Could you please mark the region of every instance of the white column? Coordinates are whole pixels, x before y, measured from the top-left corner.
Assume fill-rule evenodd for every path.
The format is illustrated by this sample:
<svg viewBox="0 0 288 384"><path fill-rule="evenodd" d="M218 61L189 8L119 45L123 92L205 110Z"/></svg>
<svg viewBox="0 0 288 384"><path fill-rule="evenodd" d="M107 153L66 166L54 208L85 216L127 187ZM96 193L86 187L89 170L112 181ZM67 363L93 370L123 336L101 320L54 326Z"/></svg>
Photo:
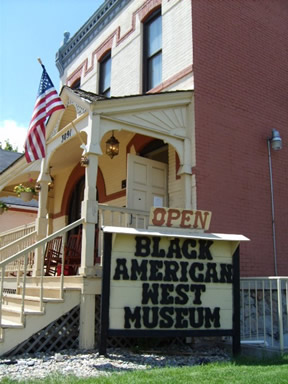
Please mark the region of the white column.
<svg viewBox="0 0 288 384"><path fill-rule="evenodd" d="M80 275L84 276L86 283L91 280L95 279L94 255L95 235L95 226L98 221L98 203L96 199L96 185L98 169L98 156L102 154L100 146L100 117L90 114L88 119L86 152L85 155L88 160L88 164L85 170L85 183L84 198L82 204L82 218L84 218L82 233L81 266L79 270ZM95 292L84 283L81 295L80 312L80 323L79 346L82 349L89 349L94 348L95 344Z"/></svg>
<svg viewBox="0 0 288 384"><path fill-rule="evenodd" d="M181 168L179 172L180 176L181 174L181 179L183 183L183 187L184 195L185 207L183 208L190 210L192 209L192 174L191 153L191 143L189 139L185 139L184 142L184 157L184 163Z"/></svg>
<svg viewBox="0 0 288 384"><path fill-rule="evenodd" d="M41 168L41 172L39 176L37 181L41 188L38 194L38 212L37 217L35 222L36 226L37 236L36 234L37 241L38 241L44 238L48 235L48 216L47 218L48 210L47 206L48 204L48 183L51 182L51 178L48 172L46 172L46 160L42 158ZM39 276L41 273L41 263L43 255L43 250L41 247L35 250L35 257L33 271L33 276Z"/></svg>

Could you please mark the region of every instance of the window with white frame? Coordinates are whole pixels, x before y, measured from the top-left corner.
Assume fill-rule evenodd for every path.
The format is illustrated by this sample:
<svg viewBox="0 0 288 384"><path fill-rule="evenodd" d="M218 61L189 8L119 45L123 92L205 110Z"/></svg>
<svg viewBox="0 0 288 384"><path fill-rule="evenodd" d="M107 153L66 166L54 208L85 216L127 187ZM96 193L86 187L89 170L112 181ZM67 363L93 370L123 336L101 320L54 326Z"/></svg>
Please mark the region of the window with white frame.
<svg viewBox="0 0 288 384"><path fill-rule="evenodd" d="M103 95L110 98L111 75L111 51L104 56L100 62L100 67L99 88L99 94Z"/></svg>
<svg viewBox="0 0 288 384"><path fill-rule="evenodd" d="M162 24L161 9L157 9L145 22L144 25L144 29L143 56L143 92L146 92L160 84L162 81Z"/></svg>

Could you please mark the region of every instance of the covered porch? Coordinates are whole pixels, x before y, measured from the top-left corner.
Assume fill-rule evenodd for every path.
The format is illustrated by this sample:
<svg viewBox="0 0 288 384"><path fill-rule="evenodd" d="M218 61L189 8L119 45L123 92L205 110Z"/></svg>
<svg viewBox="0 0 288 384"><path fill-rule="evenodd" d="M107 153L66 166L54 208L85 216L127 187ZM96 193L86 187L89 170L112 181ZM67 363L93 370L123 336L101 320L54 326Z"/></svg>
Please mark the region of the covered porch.
<svg viewBox="0 0 288 384"><path fill-rule="evenodd" d="M1 265L2 285L1 296L7 291L7 281L13 281L13 285L24 287L30 276L38 277L44 289L45 276L60 277L60 291L65 285L65 277L71 274L82 278L80 309L81 313L80 346L84 348L91 348L95 345L94 332L95 295L101 293L101 276L103 248L102 227L107 225L148 229L149 209L154 206L177 207L197 209L196 182L191 170L195 163L195 145L193 95L193 91L173 92L153 95L135 96L105 99L91 93L64 87L60 95L66 107L64 112L60 111L53 114L47 124L47 158L32 165L27 165L24 157L1 175L0 189L2 196L13 195L15 185L29 181L35 184L39 206L37 219L33 230L27 235L21 236L8 244L1 243ZM107 141L113 136L119 143L119 155L111 156L107 150ZM48 258L49 252L54 258L53 268L48 266ZM55 239L59 239L57 251L55 247ZM23 290L23 310L24 304L25 288Z"/></svg>

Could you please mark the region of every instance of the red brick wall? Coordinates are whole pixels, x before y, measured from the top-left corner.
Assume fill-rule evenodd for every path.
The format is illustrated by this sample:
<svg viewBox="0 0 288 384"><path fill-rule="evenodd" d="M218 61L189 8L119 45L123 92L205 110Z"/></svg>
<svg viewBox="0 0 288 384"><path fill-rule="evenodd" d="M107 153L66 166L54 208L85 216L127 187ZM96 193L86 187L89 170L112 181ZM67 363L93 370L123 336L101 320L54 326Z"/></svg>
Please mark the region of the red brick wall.
<svg viewBox="0 0 288 384"><path fill-rule="evenodd" d="M288 178L288 9L288 0L192 0L194 69L195 81L196 157L197 204L199 209L207 209L212 211L211 231L245 234L252 241L241 245L241 276L261 276L274 275L270 190L267 145L267 137L271 135L272 128L279 130L283 141L283 150L272 153L278 263L278 275L288 275Z"/></svg>

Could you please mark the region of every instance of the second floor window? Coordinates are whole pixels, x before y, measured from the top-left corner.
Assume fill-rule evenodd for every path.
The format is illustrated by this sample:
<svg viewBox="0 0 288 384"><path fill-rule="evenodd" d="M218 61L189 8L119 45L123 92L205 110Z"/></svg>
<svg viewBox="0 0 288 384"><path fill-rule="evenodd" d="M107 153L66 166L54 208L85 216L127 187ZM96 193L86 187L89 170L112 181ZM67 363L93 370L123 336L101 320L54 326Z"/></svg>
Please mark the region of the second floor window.
<svg viewBox="0 0 288 384"><path fill-rule="evenodd" d="M153 88L161 83L162 79L162 23L161 10L159 9L148 18L144 25L144 42L143 46L144 50L143 61L144 59L143 72L143 91L145 92Z"/></svg>
<svg viewBox="0 0 288 384"><path fill-rule="evenodd" d="M109 52L108 54L104 56L100 63L100 68L99 89L99 94L103 95L107 97L110 97L110 93L111 75L111 53Z"/></svg>

